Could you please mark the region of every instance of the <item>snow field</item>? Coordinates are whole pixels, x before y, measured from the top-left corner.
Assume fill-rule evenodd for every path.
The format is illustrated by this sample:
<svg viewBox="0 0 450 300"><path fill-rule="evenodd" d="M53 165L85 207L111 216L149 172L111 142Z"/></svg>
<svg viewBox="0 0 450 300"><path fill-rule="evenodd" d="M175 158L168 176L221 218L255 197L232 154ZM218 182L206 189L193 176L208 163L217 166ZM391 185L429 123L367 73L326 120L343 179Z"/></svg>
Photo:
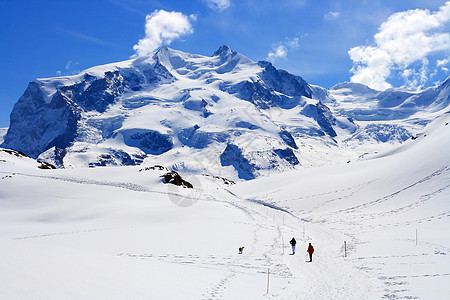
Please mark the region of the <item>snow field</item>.
<svg viewBox="0 0 450 300"><path fill-rule="evenodd" d="M450 240L448 232L450 205L448 201L450 195L449 118L448 113L429 126L424 134L393 152L347 164L299 170L273 175L227 187L210 177L196 176L199 184L195 191L162 184L160 176L165 171L145 170L145 166L50 170L39 170L33 160L0 153L0 298L9 299L242 299L446 299L448 295ZM306 248L310 241L316 249L312 264L306 262ZM294 236L297 241L297 254L291 255L289 241ZM192 200L192 206L180 207L177 199ZM246 247L242 256L237 253L240 246ZM347 256L344 258L344 240L347 244ZM269 293L267 293L267 273L269 269Z"/></svg>

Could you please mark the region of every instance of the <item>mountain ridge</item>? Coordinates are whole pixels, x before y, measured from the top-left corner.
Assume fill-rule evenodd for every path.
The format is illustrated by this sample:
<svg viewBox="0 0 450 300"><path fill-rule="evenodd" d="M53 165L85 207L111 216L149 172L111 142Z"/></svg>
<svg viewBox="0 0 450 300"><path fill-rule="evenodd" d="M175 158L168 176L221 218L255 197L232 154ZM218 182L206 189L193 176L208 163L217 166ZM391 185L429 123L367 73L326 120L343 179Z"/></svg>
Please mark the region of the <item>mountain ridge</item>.
<svg viewBox="0 0 450 300"><path fill-rule="evenodd" d="M397 90L375 91L359 84L340 84L328 90L309 84L301 77L276 68L269 62L255 62L223 45L209 57L163 47L146 57L139 57L116 63L89 68L78 75L41 79L31 82L11 113L11 122L1 147L14 149L61 167L72 167L114 165L132 165L144 163L164 163L176 170L226 176L232 178L251 179L275 172L330 162L337 158L340 163L356 156L367 149L357 149L365 144L376 145L403 142L449 105L449 79L437 88L431 88L417 94ZM323 158L329 152L338 153L348 151L348 156Z"/></svg>

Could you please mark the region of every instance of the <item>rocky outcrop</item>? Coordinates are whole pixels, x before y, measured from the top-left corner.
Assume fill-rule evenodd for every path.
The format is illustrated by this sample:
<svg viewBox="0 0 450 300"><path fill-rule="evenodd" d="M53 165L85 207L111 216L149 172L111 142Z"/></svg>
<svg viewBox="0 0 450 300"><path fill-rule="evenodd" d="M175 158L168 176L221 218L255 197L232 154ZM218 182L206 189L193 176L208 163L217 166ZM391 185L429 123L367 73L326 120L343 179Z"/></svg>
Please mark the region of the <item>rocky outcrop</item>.
<svg viewBox="0 0 450 300"><path fill-rule="evenodd" d="M168 183L187 188L193 188L193 185L189 182L183 179L177 172L173 171L167 173L162 176L164 180L165 183Z"/></svg>

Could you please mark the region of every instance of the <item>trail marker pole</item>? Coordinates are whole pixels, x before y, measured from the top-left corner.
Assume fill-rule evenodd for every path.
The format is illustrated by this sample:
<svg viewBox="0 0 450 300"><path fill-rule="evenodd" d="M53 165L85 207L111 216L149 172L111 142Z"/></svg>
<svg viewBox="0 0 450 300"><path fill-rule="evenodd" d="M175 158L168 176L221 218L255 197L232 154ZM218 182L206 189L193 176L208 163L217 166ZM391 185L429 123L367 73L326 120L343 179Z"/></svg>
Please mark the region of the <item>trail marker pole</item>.
<svg viewBox="0 0 450 300"><path fill-rule="evenodd" d="M284 238L282 235L282 246L283 256L285 254L284 245Z"/></svg>
<svg viewBox="0 0 450 300"><path fill-rule="evenodd" d="M344 241L344 257L346 257L346 241Z"/></svg>
<svg viewBox="0 0 450 300"><path fill-rule="evenodd" d="M417 233L417 229L416 227L415 234L415 243L417 247L418 241Z"/></svg>
<svg viewBox="0 0 450 300"><path fill-rule="evenodd" d="M270 272L268 267L267 278L267 295L269 292L269 276Z"/></svg>

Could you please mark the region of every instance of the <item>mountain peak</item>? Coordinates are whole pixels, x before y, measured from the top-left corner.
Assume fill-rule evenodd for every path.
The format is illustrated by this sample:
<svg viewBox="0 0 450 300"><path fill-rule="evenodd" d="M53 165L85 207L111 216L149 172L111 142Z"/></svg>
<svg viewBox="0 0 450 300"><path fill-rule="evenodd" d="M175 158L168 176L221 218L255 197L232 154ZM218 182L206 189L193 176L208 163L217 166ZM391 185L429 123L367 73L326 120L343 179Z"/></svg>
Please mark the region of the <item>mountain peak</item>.
<svg viewBox="0 0 450 300"><path fill-rule="evenodd" d="M222 56L231 54L233 52L230 47L226 45L222 45L219 49L214 52L213 56Z"/></svg>
<svg viewBox="0 0 450 300"><path fill-rule="evenodd" d="M170 57L174 51L174 50L166 46L162 46L162 47L155 51L153 57L162 58Z"/></svg>

